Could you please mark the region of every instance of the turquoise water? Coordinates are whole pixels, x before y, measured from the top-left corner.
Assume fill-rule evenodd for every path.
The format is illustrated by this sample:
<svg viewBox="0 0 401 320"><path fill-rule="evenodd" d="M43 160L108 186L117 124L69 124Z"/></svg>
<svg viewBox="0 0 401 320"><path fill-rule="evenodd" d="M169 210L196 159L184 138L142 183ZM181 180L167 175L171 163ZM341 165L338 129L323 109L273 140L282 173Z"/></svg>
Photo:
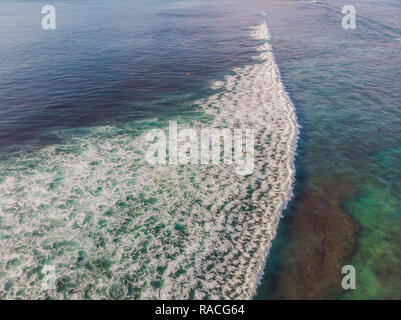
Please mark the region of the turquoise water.
<svg viewBox="0 0 401 320"><path fill-rule="evenodd" d="M304 284L311 291L320 285L313 282L327 282L327 295L317 294L313 298L375 299L400 299L401 285L400 276L401 264L400 225L400 162L401 94L399 88L401 77L400 55L401 51L401 5L399 1L353 1L357 14L357 25L355 30L342 30L341 25L341 6L347 4L340 1L319 1L315 3L294 1L271 1L266 12L273 39L273 48L285 83L295 104L301 129L301 137L298 147L296 163L297 174L295 186L296 197L290 207L284 214L285 218L280 226L279 236L273 243L270 266L268 261L264 285L259 292L261 297L280 297L280 286L293 286L294 297L301 298L307 295L299 289ZM304 242L300 237L296 224L300 221L299 215L306 215L309 211L316 211L315 217L328 215L332 207L335 213L350 215L359 229L351 236L345 225L329 234L341 238L354 238L352 247L333 269L333 274L314 273L315 279L304 276L311 269L318 270L331 264L330 258L338 254L336 248L322 242L317 246L312 237L320 232L311 224L307 228L309 234ZM357 289L347 292L340 287L341 267L347 263L355 266L357 273ZM319 261L307 261L299 257L310 243L316 245L315 249L327 254L319 256ZM295 252L301 252L295 259L290 255ZM316 209L310 202L316 202L320 207ZM318 228L325 227L317 223Z"/></svg>

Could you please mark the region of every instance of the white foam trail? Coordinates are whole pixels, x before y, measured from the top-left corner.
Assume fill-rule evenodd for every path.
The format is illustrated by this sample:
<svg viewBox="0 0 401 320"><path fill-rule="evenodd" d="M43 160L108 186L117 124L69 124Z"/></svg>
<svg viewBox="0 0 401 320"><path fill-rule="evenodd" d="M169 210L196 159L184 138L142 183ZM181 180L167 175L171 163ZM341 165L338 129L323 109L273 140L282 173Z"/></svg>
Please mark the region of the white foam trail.
<svg viewBox="0 0 401 320"><path fill-rule="evenodd" d="M255 143L255 174L242 183L244 188L251 188L253 192L251 199L238 197L230 204L239 206L244 205L255 206L252 211L253 223L245 228L252 228L251 240L245 237L242 242L234 245L249 249L252 253L246 258L251 261L244 262L244 269L239 269L242 275L247 281L242 285L241 290L237 289L238 296L234 295L222 296L228 298L250 298L256 293L257 285L263 273L264 265L271 243L275 236L281 213L292 196L292 184L295 172L294 163L294 157L298 133L298 125L296 120L295 109L285 89L269 43L271 39L266 23L251 29L251 34L254 39L264 41L258 48L260 54L254 58L262 62L237 70L235 75L226 77L226 89L215 96L209 98L205 105L215 105L216 109L205 109L206 113L212 114L214 118L214 126L251 128L255 129L256 134ZM226 180L234 182L236 177L232 176ZM259 245L250 249L246 247L257 243ZM244 251L244 257L248 256Z"/></svg>
<svg viewBox="0 0 401 320"><path fill-rule="evenodd" d="M255 130L255 167L253 175L244 177L236 175L233 166L223 165L154 167L142 162L146 148L146 129L151 128L155 121L149 120L122 127L105 126L77 131L69 130L58 132L66 143L46 147L35 153L23 154L0 162L0 298L45 298L47 294L52 298L91 299L107 298L172 299L178 298L247 299L254 295L269 247L275 235L281 212L291 195L291 188L294 175L293 159L297 133L297 126L294 108L285 90L268 41L270 37L265 23L251 30L252 36L260 41L258 63L237 69L216 86L219 92L199 102L205 114L213 119L208 125L218 128L250 128ZM53 264L56 268L58 291L47 293L41 287L41 268L45 264ZM205 124L194 119L190 125L199 128Z"/></svg>

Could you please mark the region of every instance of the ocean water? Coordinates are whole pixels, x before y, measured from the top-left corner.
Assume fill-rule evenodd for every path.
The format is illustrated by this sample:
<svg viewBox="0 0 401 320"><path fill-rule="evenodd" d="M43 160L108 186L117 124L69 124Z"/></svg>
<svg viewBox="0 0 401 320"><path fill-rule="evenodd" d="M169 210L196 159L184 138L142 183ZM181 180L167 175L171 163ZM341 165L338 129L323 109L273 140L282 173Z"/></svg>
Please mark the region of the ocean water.
<svg viewBox="0 0 401 320"><path fill-rule="evenodd" d="M59 1L54 2L57 12L57 30L41 30L41 1L1 1L0 8L0 295L2 299L29 298L63 299L254 298L325 298L398 298L400 291L400 138L400 68L401 34L399 1L356 1L357 30L342 30L341 1L160 1ZM221 165L150 166L144 160L147 144L146 133L153 128L167 129L169 120L177 120L179 128L251 128L255 130L255 173L244 177L235 174L233 166ZM346 292L341 290L341 265L353 264L357 271L357 290ZM42 290L43 266L52 264L56 270L56 291ZM282 210L291 198L293 185L295 196L280 221ZM299 137L294 171L294 152L299 125Z"/></svg>
<svg viewBox="0 0 401 320"><path fill-rule="evenodd" d="M400 213L401 201L400 191L401 93L399 85L401 78L401 5L400 1L319 1L315 2L299 1L269 1L266 18L272 35L273 49L285 84L295 106L301 133L297 149L296 166L295 198L285 213L268 259L264 282L259 291L258 298L379 299L400 299L401 287L401 217ZM341 26L341 6L352 3L356 10L356 30L343 30ZM356 272L356 289L348 291L341 288L341 268L347 264L354 265Z"/></svg>
<svg viewBox="0 0 401 320"><path fill-rule="evenodd" d="M263 14L256 10L243 14L239 8L228 10L227 5L204 2L101 2L68 3L62 1L56 5L58 19L56 32L40 30L39 3L4 3L0 9L8 18L2 21L2 33L7 36L0 46L3 58L1 67L2 145L0 189L1 199L1 270L0 285L2 298L100 299L250 298L255 294L270 243L275 236L280 213L290 197L293 178L293 157L298 128L293 105L285 90L269 43L270 37ZM166 129L169 120L177 120L179 128L254 129L254 175L239 176L231 164L151 166L144 159L149 144L145 135L152 129ZM54 266L56 273L56 290L42 290L44 265ZM16 29L13 24L22 13L24 22Z"/></svg>

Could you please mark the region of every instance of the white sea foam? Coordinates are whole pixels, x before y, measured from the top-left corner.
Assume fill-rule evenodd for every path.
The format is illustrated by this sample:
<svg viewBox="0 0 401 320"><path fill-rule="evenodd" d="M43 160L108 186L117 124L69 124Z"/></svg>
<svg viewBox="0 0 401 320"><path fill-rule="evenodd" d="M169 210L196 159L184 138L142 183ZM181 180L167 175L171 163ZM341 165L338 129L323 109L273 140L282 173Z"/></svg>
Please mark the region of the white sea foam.
<svg viewBox="0 0 401 320"><path fill-rule="evenodd" d="M216 81L211 84L211 88L215 90L223 88L225 83L222 81Z"/></svg>
<svg viewBox="0 0 401 320"><path fill-rule="evenodd" d="M152 120L122 127L106 126L77 131L69 130L59 132L65 143L46 147L36 152L17 156L0 161L0 298L42 298L46 297L75 299L88 298L183 298L233 298L251 298L255 291L269 247L275 235L282 209L291 195L294 149L298 130L293 106L285 90L268 41L270 37L265 23L251 29L252 35L259 43L257 63L237 69L216 87L223 89L198 103L214 128L251 128L255 130L255 167L253 175L243 177L236 175L232 167L225 165L183 166L149 166L144 160L146 127L152 126ZM45 293L41 286L41 268L46 264L56 266L57 291ZM181 120L181 127L191 126L199 129L205 124L195 120L190 123Z"/></svg>

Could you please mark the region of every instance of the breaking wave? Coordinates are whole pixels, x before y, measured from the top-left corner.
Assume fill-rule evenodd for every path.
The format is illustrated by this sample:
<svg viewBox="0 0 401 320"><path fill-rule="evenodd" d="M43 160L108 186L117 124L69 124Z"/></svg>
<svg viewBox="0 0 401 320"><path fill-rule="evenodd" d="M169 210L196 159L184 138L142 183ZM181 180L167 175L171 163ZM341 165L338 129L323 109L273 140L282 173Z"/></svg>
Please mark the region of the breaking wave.
<svg viewBox="0 0 401 320"><path fill-rule="evenodd" d="M255 161L254 174L243 177L236 174L232 165L204 165L150 166L143 161L147 146L145 135L148 129L161 126L160 122L152 119L119 126L101 126L93 128L57 131L57 135L65 142L44 147L38 151L11 156L0 161L0 297L4 299L24 298L37 299L45 298L62 299L204 299L249 299L254 295L271 242L274 238L282 210L291 196L291 189L294 175L293 160L298 130L294 108L281 81L269 41L269 33L265 23L250 30L259 46L255 64L233 70L233 74L212 85L215 93L197 103L205 116L196 120L178 119L181 127L250 128L255 130ZM42 290L43 265L55 265L57 290Z"/></svg>

